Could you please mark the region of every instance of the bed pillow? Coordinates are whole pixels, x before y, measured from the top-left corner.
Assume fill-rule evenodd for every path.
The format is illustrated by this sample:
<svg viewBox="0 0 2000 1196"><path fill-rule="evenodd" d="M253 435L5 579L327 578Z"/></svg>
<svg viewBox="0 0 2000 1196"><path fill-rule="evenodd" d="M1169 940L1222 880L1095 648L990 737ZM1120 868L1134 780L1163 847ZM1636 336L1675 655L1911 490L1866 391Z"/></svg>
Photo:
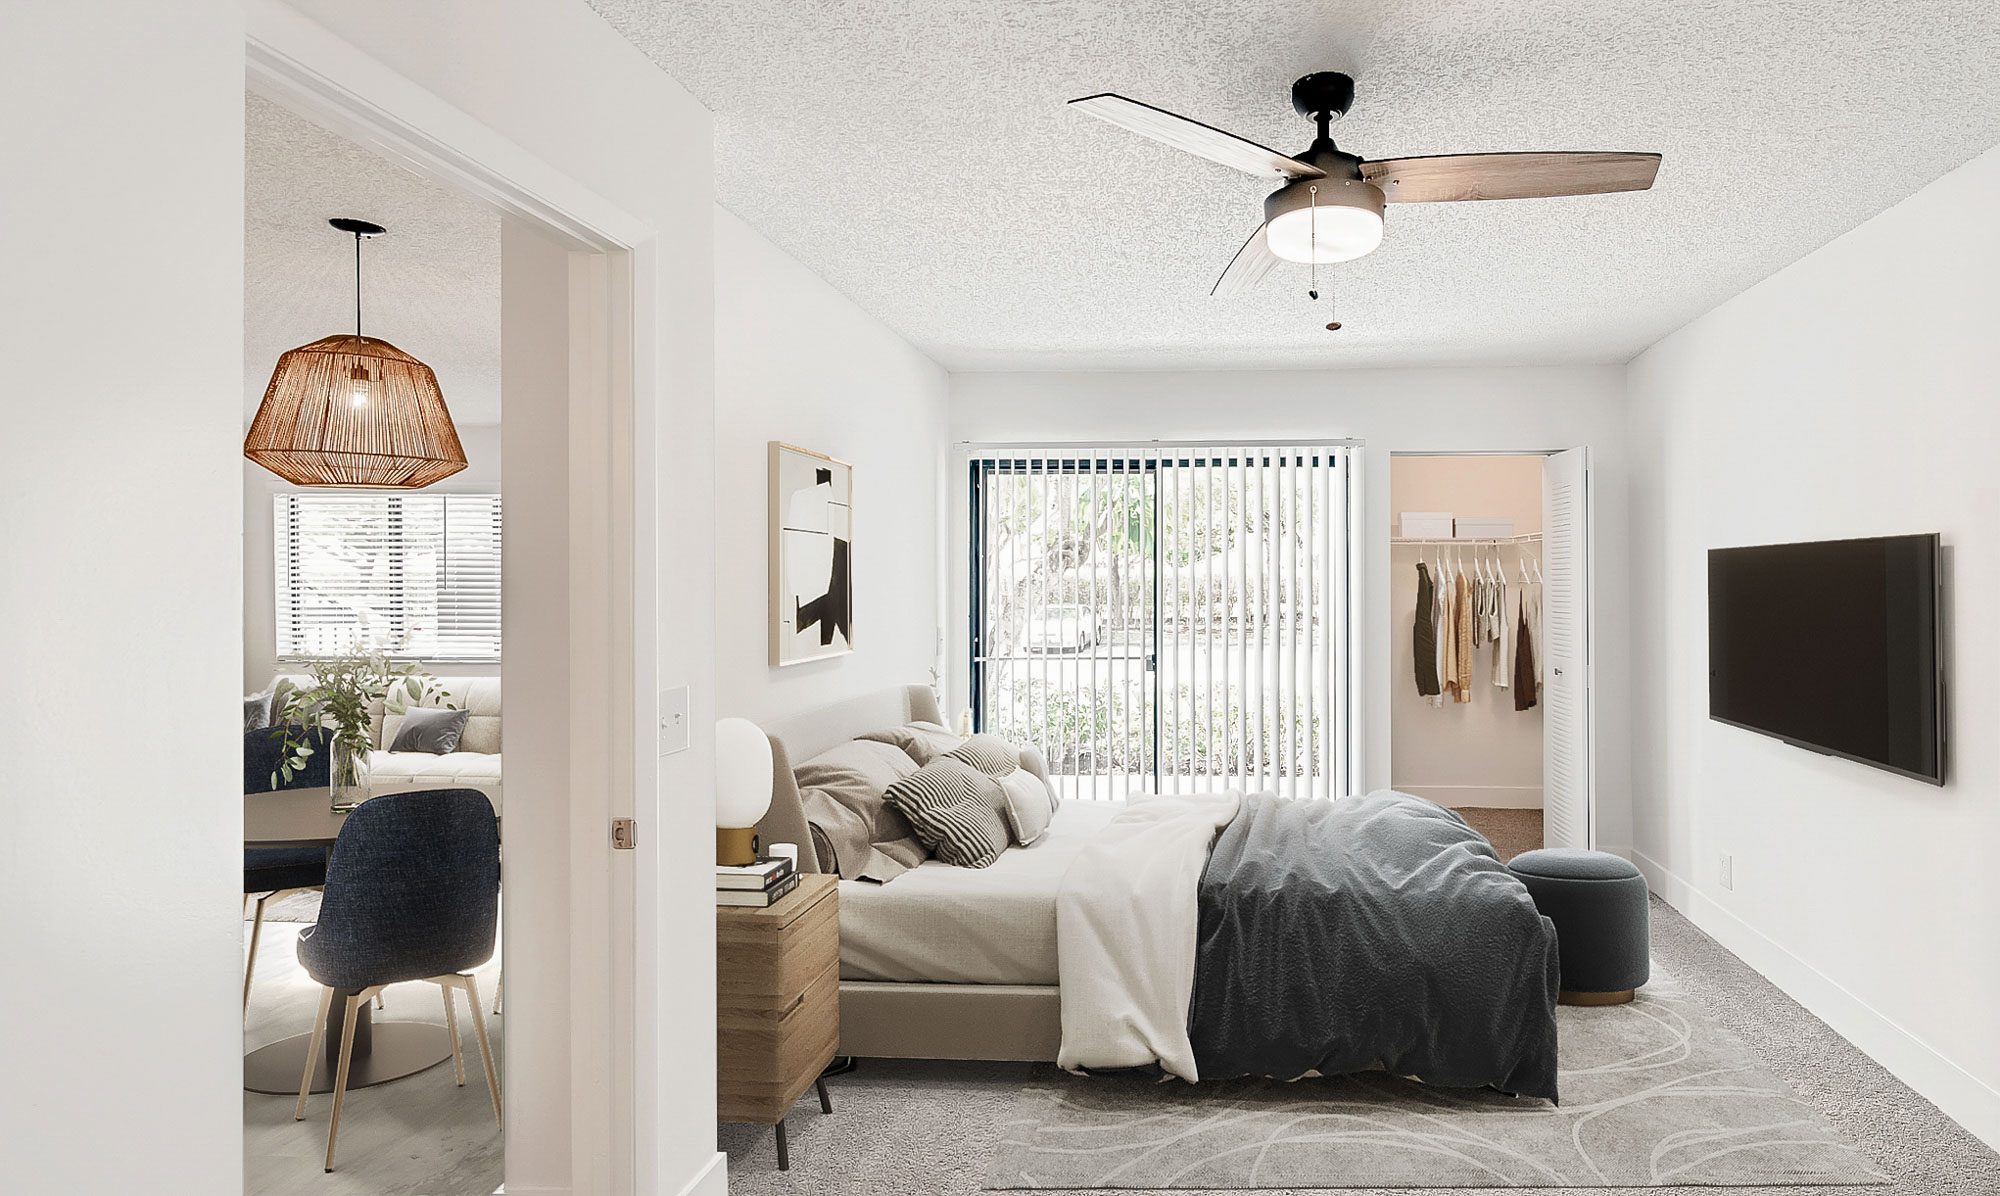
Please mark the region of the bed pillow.
<svg viewBox="0 0 2000 1196"><path fill-rule="evenodd" d="M1001 782L1007 798L1006 815L1016 843L1026 847L1037 840L1052 818L1059 801L1052 786L1039 775L1025 766L1022 750L999 736L983 733L972 736L945 756L963 762Z"/></svg>
<svg viewBox="0 0 2000 1196"><path fill-rule="evenodd" d="M938 756L954 749L964 742L962 738L939 724L917 721L863 734L859 739L889 743L901 749L919 766L927 765Z"/></svg>
<svg viewBox="0 0 2000 1196"><path fill-rule="evenodd" d="M1027 847L1038 840L1046 830L1053 816L1054 808L1049 788L1038 776L1024 768L1018 768L998 779L1005 796L1007 821L1015 842Z"/></svg>
<svg viewBox="0 0 2000 1196"><path fill-rule="evenodd" d="M848 880L864 879L887 883L928 856L926 847L900 811L884 802L885 791L894 783L918 771L915 762L899 748L886 743L858 740L841 743L793 768L821 867Z"/></svg>
<svg viewBox="0 0 2000 1196"><path fill-rule="evenodd" d="M1010 844L1010 833L1001 813L1007 801L999 782L963 761L943 756L889 787L884 799L900 808L919 835L941 861L958 867L983 868L991 865Z"/></svg>
<svg viewBox="0 0 2000 1196"><path fill-rule="evenodd" d="M1019 768L1021 763L1020 750L1005 739L989 733L977 733L943 754L961 761L982 772L997 779Z"/></svg>

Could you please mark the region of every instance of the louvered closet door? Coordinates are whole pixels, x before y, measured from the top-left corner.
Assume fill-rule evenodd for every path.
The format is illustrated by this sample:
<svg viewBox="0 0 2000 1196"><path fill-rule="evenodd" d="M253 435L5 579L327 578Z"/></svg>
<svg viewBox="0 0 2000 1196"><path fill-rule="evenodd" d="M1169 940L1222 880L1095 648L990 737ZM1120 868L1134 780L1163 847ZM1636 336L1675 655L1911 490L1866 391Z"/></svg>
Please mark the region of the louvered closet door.
<svg viewBox="0 0 2000 1196"><path fill-rule="evenodd" d="M1550 455L1545 461L1543 477L1545 587L1543 593L1541 657L1543 661L1544 750L1544 842L1546 847L1589 848L1592 842L1590 688L1591 680L1588 568L1588 449L1578 448Z"/></svg>

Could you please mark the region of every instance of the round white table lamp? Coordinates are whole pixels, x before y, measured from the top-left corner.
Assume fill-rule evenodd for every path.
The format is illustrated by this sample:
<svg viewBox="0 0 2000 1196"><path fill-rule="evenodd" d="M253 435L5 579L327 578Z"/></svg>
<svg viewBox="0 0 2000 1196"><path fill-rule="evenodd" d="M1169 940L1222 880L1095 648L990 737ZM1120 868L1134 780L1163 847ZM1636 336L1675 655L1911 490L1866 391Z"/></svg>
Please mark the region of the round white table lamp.
<svg viewBox="0 0 2000 1196"><path fill-rule="evenodd" d="M742 718L722 718L715 723L717 859L719 865L748 865L756 859L755 826L769 808L773 781L773 761L769 739L758 725Z"/></svg>

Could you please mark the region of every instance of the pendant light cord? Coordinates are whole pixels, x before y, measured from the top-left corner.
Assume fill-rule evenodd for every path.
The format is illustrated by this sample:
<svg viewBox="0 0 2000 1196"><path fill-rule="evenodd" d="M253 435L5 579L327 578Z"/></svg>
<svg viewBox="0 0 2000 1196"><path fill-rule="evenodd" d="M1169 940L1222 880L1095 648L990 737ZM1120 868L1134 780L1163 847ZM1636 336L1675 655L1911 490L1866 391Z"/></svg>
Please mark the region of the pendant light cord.
<svg viewBox="0 0 2000 1196"><path fill-rule="evenodd" d="M362 235L358 231L354 234L355 244L355 280L356 337L357 341L362 341L361 256Z"/></svg>

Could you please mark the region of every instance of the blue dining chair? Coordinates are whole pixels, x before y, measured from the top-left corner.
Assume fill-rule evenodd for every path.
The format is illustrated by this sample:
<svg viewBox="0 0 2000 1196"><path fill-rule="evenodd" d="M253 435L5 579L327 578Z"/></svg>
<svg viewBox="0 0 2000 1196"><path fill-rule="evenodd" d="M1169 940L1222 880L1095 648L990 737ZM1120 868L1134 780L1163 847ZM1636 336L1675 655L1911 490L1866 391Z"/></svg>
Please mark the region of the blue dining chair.
<svg viewBox="0 0 2000 1196"><path fill-rule="evenodd" d="M322 847L244 849L244 892L246 900L256 895L243 988L243 1011L246 1017L266 905L294 893L318 889L325 883L328 852ZM323 729L312 731L314 749L304 768L287 781L278 772L283 755L282 728L271 727L244 732L244 795L249 796L274 790L286 790L329 785L330 733Z"/></svg>
<svg viewBox="0 0 2000 1196"><path fill-rule="evenodd" d="M325 1167L331 1173L349 1071L358 1009L388 984L420 980L441 986L458 1085L465 1082L453 991L466 992L497 1122L502 1120L501 1095L473 971L493 955L499 912L500 855L497 819L489 799L476 789L445 789L372 797L349 814L332 848L318 922L299 934L297 956L309 975L324 987L294 1117L303 1120L336 991L345 995L343 1031L335 1079Z"/></svg>

